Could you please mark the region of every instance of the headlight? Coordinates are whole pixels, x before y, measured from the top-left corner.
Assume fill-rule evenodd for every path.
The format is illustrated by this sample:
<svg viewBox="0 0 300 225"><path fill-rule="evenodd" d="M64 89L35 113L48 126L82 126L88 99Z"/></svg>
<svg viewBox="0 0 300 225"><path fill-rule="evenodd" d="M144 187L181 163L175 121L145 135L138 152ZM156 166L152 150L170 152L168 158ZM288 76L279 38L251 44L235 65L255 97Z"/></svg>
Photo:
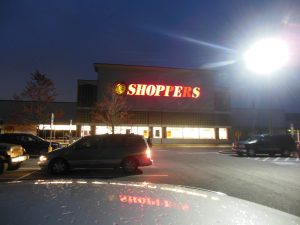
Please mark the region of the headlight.
<svg viewBox="0 0 300 225"><path fill-rule="evenodd" d="M39 161L46 161L47 159L47 157L42 155L39 157Z"/></svg>

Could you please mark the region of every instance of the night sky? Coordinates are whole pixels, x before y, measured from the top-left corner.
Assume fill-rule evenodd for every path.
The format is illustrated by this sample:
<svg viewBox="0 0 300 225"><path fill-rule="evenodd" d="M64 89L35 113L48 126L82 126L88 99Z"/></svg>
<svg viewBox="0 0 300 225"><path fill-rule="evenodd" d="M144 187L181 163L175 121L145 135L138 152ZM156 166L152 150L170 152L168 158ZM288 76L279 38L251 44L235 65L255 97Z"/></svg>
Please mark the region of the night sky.
<svg viewBox="0 0 300 225"><path fill-rule="evenodd" d="M93 67L93 63L109 63L190 68L197 68L216 67L217 73L221 74L220 83L228 84L232 87L234 104L239 107L247 107L254 104L262 108L265 104L266 79L257 77L246 70L241 61L241 54L250 43L260 37L266 35L282 33L291 39L293 54L293 60L289 68L274 75L272 83L272 90L274 102L274 107L281 108L291 112L300 111L300 68L297 62L300 48L294 43L300 43L299 21L300 0L291 1L285 0L223 0L199 1L135 0L106 1L96 0L72 0L67 1L59 0L44 1L38 0L0 0L0 99L12 99L13 94L20 92L29 78L31 73L37 69L46 74L55 82L58 93L57 101L76 101L76 79L97 79Z"/></svg>

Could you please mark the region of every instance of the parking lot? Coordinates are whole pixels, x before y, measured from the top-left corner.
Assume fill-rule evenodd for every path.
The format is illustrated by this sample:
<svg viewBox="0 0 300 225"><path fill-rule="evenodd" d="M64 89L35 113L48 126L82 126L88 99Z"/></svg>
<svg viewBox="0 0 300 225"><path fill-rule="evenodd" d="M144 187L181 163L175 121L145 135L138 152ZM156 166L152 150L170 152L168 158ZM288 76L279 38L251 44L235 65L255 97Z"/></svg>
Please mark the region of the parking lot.
<svg viewBox="0 0 300 225"><path fill-rule="evenodd" d="M238 157L233 154L219 154L220 149L212 148L183 148L174 149L166 148L156 148L153 152L154 165L149 167L140 168L136 173L130 175L126 174L121 170L103 169L95 170L80 170L72 171L62 176L56 176L42 172L36 164L37 158L26 161L21 168L15 171L8 171L0 177L0 182L15 182L33 180L78 179L83 180L89 179L94 180L103 179L111 181L117 180L121 181L163 183L195 187L205 189L222 192L229 195L272 207L286 212L300 216L300 181L300 162L298 158L268 157L263 155L255 157Z"/></svg>

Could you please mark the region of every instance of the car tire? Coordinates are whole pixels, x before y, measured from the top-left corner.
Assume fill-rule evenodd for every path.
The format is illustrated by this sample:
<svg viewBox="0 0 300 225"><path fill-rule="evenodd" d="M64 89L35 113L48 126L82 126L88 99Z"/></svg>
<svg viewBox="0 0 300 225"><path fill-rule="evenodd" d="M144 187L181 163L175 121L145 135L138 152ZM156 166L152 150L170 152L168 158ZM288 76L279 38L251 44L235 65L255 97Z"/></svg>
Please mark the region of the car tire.
<svg viewBox="0 0 300 225"><path fill-rule="evenodd" d="M17 163L19 164L10 165L8 166L8 170L12 171L10 170L16 170L20 168L21 164L22 163Z"/></svg>
<svg viewBox="0 0 300 225"><path fill-rule="evenodd" d="M275 153L270 153L268 154L270 157L274 157L275 155Z"/></svg>
<svg viewBox="0 0 300 225"><path fill-rule="evenodd" d="M291 153L288 149L283 149L281 152L282 157L289 157Z"/></svg>
<svg viewBox="0 0 300 225"><path fill-rule="evenodd" d="M123 167L124 172L128 173L132 173L136 171L138 167L138 163L136 159L132 158L128 158L124 160L122 164L122 169Z"/></svg>
<svg viewBox="0 0 300 225"><path fill-rule="evenodd" d="M255 157L256 156L256 152L255 149L251 148L249 149L247 149L247 156L251 157Z"/></svg>
<svg viewBox="0 0 300 225"><path fill-rule="evenodd" d="M240 157L243 157L245 155L243 153L239 152L236 154Z"/></svg>
<svg viewBox="0 0 300 225"><path fill-rule="evenodd" d="M55 159L51 160L51 161L49 165L49 169L52 174L63 174L67 172L69 168L67 161L63 159Z"/></svg>

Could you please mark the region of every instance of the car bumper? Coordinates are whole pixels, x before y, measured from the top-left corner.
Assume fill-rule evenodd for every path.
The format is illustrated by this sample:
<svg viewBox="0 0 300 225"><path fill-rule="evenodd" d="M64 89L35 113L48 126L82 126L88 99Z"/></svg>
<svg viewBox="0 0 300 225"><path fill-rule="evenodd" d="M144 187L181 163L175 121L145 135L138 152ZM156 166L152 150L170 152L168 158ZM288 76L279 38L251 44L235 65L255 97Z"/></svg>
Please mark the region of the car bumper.
<svg viewBox="0 0 300 225"><path fill-rule="evenodd" d="M139 166L143 167L144 166L151 166L153 164L153 160L152 159L144 158L139 158L138 160L139 162Z"/></svg>
<svg viewBox="0 0 300 225"><path fill-rule="evenodd" d="M16 164L21 163L29 159L29 155L21 155L23 156L14 157L10 159L11 163L12 164Z"/></svg>

